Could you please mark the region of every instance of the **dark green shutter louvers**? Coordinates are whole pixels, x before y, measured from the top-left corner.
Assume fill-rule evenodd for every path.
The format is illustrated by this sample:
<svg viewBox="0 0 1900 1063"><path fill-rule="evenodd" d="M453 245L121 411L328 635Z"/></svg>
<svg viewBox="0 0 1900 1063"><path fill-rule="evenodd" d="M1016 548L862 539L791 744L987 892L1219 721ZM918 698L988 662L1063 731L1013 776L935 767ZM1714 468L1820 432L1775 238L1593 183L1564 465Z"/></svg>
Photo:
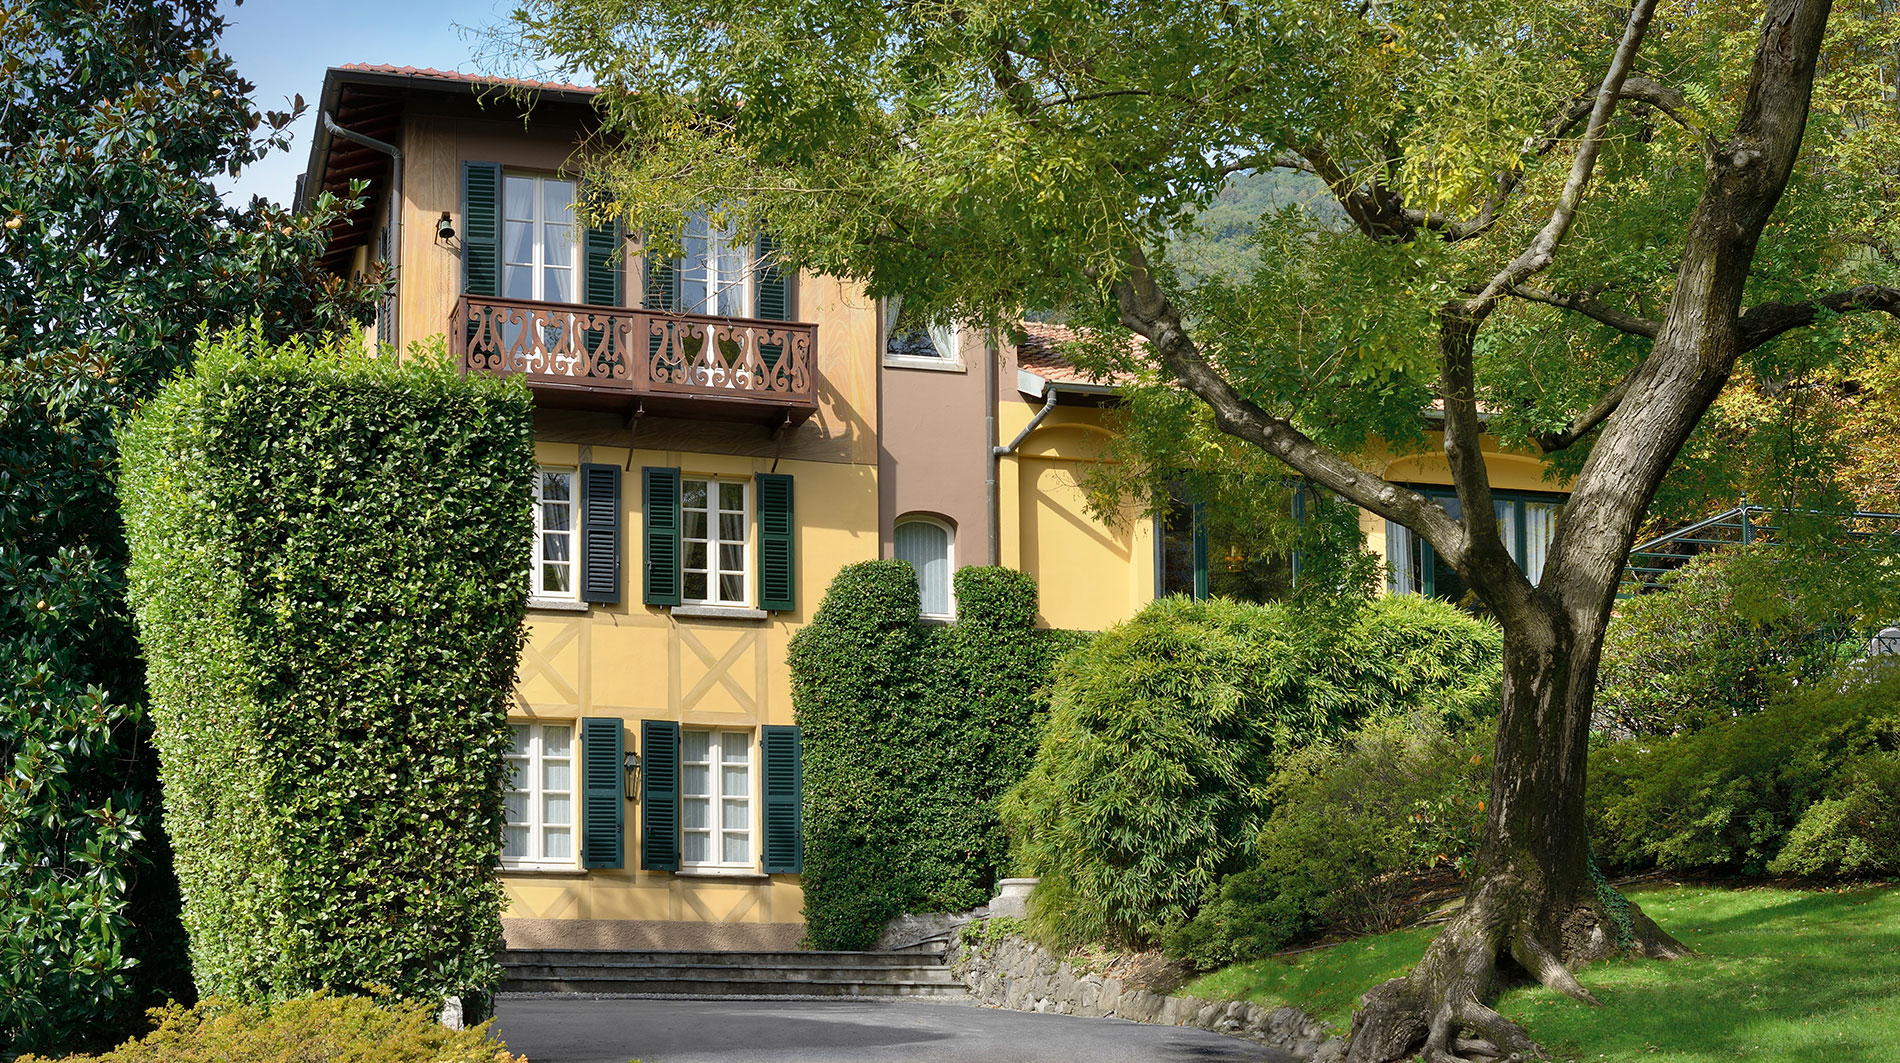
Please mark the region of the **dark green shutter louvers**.
<svg viewBox="0 0 1900 1063"><path fill-rule="evenodd" d="M787 475L759 474L756 479L759 505L759 607L768 610L789 612L795 609L795 576L793 478Z"/></svg>
<svg viewBox="0 0 1900 1063"><path fill-rule="evenodd" d="M619 603L621 596L620 467L612 464L583 464L581 469L580 572L580 595L583 602L610 604Z"/></svg>
<svg viewBox="0 0 1900 1063"><path fill-rule="evenodd" d="M772 874L802 873L802 777L800 728L793 726L764 726L761 732L761 748L763 804L763 871Z"/></svg>
<svg viewBox="0 0 1900 1063"><path fill-rule="evenodd" d="M771 236L761 234L756 243L756 292L754 314L756 318L768 320L787 320L791 319L788 282L777 256L777 243ZM784 345L779 343L762 344L760 348L761 359L768 371L775 368L784 351Z"/></svg>
<svg viewBox="0 0 1900 1063"><path fill-rule="evenodd" d="M584 300L589 305L617 307L622 304L622 269L616 253L619 244L617 223L610 223L604 226L587 228L583 248L584 270Z"/></svg>
<svg viewBox="0 0 1900 1063"><path fill-rule="evenodd" d="M679 605L681 601L680 546L680 520L681 486L679 469L646 466L643 471L644 558L643 571L643 601L650 605Z"/></svg>
<svg viewBox="0 0 1900 1063"><path fill-rule="evenodd" d="M675 722L646 720L641 722L641 869L677 871L679 864L680 793L679 788L679 724Z"/></svg>
<svg viewBox="0 0 1900 1063"><path fill-rule="evenodd" d="M585 868L617 869L624 867L624 743L622 723L618 718L583 718L581 722L582 828L581 845L582 863Z"/></svg>
<svg viewBox="0 0 1900 1063"><path fill-rule="evenodd" d="M498 163L464 161L463 165L462 224L463 264L463 292L475 296L499 297L501 290L500 199L502 172Z"/></svg>

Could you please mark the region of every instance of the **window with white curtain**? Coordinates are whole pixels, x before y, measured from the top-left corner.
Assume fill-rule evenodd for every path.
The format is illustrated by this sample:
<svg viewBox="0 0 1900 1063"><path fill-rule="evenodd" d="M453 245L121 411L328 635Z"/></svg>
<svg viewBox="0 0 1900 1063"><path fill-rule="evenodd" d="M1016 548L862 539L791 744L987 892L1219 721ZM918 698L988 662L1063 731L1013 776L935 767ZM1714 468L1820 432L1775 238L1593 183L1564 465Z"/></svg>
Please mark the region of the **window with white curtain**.
<svg viewBox="0 0 1900 1063"><path fill-rule="evenodd" d="M574 727L569 723L521 723L511 723L512 747L506 757L502 864L511 867L540 868L568 868L577 865L578 852L573 831L578 803L574 789Z"/></svg>
<svg viewBox="0 0 1900 1063"><path fill-rule="evenodd" d="M678 261L679 310L684 312L729 317L750 317L753 313L753 293L756 277L756 250L753 240L740 234L734 228L715 226L705 211L689 216L681 235L682 258Z"/></svg>
<svg viewBox="0 0 1900 1063"><path fill-rule="evenodd" d="M1493 491L1493 500L1501 538L1508 552L1533 584L1540 581L1548 551L1556 530L1563 502L1561 495L1510 491ZM1425 540L1403 525L1388 521L1386 541L1388 588L1393 593L1415 593L1454 599L1462 598L1466 590L1461 579L1436 558L1436 552ZM1455 495L1448 488L1414 488L1444 507L1455 519L1461 514Z"/></svg>
<svg viewBox="0 0 1900 1063"><path fill-rule="evenodd" d="M916 573L920 590L921 612L924 618L946 620L954 618L954 604L951 578L953 567L953 533L948 525L935 519L923 517L909 517L898 520L894 529L894 554L897 559L909 563Z"/></svg>
<svg viewBox="0 0 1900 1063"><path fill-rule="evenodd" d="M574 214L576 186L573 180L510 173L504 177L503 294L506 298L568 302L579 300L575 279L579 272L579 249Z"/></svg>
<svg viewBox="0 0 1900 1063"><path fill-rule="evenodd" d="M681 730L680 762L681 768L682 864L698 866L744 868L752 867L751 731Z"/></svg>
<svg viewBox="0 0 1900 1063"><path fill-rule="evenodd" d="M576 558L576 471L572 469L540 468L535 481L535 538L530 569L530 596L538 598L578 600L578 585L574 571Z"/></svg>

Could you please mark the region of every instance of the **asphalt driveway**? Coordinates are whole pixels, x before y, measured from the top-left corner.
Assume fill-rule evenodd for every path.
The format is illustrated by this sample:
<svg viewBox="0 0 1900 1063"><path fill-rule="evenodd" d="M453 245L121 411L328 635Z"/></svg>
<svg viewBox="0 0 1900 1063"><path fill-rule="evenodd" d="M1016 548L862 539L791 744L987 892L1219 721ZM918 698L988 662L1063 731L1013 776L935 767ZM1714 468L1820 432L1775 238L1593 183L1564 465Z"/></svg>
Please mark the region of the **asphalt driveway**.
<svg viewBox="0 0 1900 1063"><path fill-rule="evenodd" d="M536 1063L805 1063L1072 1063L1291 1063L1293 1057L1247 1042L1196 1029L1139 1024L1120 1020L1034 1014L954 1004L868 1001L759 1001L519 998L501 1000L494 1032L510 1049Z"/></svg>

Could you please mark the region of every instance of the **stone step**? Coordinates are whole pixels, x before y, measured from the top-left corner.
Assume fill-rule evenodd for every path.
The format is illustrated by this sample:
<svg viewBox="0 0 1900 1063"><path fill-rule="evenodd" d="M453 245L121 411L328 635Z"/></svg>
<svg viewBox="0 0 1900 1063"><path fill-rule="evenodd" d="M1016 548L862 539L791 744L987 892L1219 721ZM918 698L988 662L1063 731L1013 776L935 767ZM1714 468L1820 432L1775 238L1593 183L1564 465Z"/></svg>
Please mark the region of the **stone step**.
<svg viewBox="0 0 1900 1063"><path fill-rule="evenodd" d="M614 995L887 997L950 1000L968 999L965 988L943 964L940 956L915 952L748 952L522 949L503 952L504 993L564 993Z"/></svg>
<svg viewBox="0 0 1900 1063"><path fill-rule="evenodd" d="M503 993L546 993L600 995L645 995L702 997L842 997L968 1000L967 990L959 983L947 984L905 981L811 981L776 978L754 979L744 977L681 979L603 976L536 978L516 978L511 974L503 979Z"/></svg>
<svg viewBox="0 0 1900 1063"><path fill-rule="evenodd" d="M547 949L513 949L502 952L500 959L504 966L520 964L599 964L656 963L734 967L760 966L868 969L941 965L941 955L915 952L737 951Z"/></svg>

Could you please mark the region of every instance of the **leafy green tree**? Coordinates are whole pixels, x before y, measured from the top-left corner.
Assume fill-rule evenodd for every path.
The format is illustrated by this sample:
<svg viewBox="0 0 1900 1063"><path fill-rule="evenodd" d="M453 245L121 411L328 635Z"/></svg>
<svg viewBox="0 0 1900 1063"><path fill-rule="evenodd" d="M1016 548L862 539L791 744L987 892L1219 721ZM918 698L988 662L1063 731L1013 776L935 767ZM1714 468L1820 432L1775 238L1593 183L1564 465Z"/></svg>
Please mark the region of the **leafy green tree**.
<svg viewBox="0 0 1900 1063"><path fill-rule="evenodd" d="M303 215L260 201L236 209L224 207L210 182L286 145L289 113L260 114L217 39L224 26L213 0L0 0L0 926L0 1052L113 1039L165 995L190 996L168 850L158 822L155 767L142 710L142 669L124 601L125 543L116 510L114 433L119 420L181 366L199 329L256 321L272 337L348 327L367 318L379 285L323 274L315 264L337 204L325 199Z"/></svg>
<svg viewBox="0 0 1900 1063"><path fill-rule="evenodd" d="M1204 402L1211 427L1259 448L1317 485L1424 536L1504 626L1504 690L1491 803L1466 903L1411 974L1373 990L1354 1022L1354 1061L1535 1053L1530 1037L1487 1005L1505 965L1594 1004L1572 967L1623 950L1666 958L1681 947L1638 911L1596 888L1584 833L1584 755L1601 640L1631 540L1676 457L1738 368L1764 379L1832 358L1845 339L1891 326L1869 312L1900 310L1895 266L1870 249L1895 246L1900 121L1892 96L1896 20L1889 0L1729 0L1667 9L1554 0L1431 0L1330 4L1251 0L990 0L875 4L830 0L527 0L517 26L564 73L589 72L605 86L606 138L589 180L635 230L666 246L690 207L714 202L743 230L769 219L791 264L863 280L872 295L903 294L907 310L1002 325L1026 307L1058 309L1100 337L1100 351ZM1351 225L1335 228L1308 211L1279 211L1256 226L1257 266L1243 279L1181 268L1168 246L1238 173L1271 168L1320 180ZM1479 437L1482 431L1559 456L1574 488L1538 586L1519 572L1500 537ZM1420 443L1421 411L1436 401L1458 499L1456 512L1348 460L1370 438ZM1116 331L1147 340L1129 355Z"/></svg>

